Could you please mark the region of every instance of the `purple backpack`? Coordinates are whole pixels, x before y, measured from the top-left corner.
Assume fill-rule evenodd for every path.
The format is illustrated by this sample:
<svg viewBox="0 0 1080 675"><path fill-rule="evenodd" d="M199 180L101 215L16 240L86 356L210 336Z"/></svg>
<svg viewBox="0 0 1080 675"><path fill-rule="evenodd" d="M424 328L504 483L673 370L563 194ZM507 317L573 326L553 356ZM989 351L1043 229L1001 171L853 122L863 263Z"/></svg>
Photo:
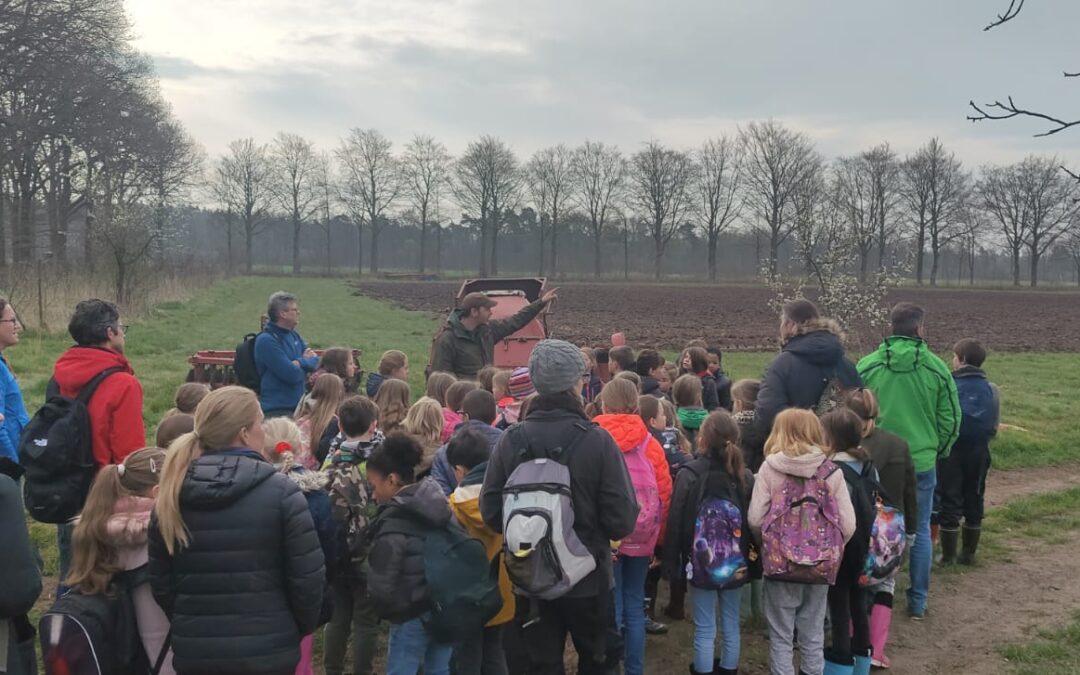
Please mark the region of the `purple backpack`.
<svg viewBox="0 0 1080 675"><path fill-rule="evenodd" d="M826 482L828 477L839 468L827 458L808 480L786 474L781 488L773 492L770 506L761 526L764 576L773 579L800 583L833 585L836 579L843 556L844 542L839 516L839 507Z"/></svg>
<svg viewBox="0 0 1080 675"><path fill-rule="evenodd" d="M653 437L647 432L642 442L629 451L623 454L639 506L639 512L634 530L631 534L623 539L619 548L619 554L633 557L647 557L653 554L660 531L662 503L660 497L654 469L646 454L646 449Z"/></svg>

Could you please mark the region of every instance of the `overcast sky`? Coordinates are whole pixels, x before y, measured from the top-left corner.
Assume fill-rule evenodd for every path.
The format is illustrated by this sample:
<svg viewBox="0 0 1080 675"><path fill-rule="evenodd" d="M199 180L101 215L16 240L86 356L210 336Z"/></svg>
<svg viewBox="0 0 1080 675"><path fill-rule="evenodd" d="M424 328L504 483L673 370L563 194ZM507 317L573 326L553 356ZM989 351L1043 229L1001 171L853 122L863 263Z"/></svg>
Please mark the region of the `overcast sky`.
<svg viewBox="0 0 1080 675"><path fill-rule="evenodd" d="M1076 0L1044 0L1029 4L1016 20L986 33L981 28L1008 5L1007 0L444 0L126 0L139 48L154 57L164 93L180 119L213 156L232 139L248 136L268 142L278 130L293 131L331 149L351 127L377 128L400 145L418 131L436 136L455 153L480 134L498 135L523 156L552 143L576 144L587 138L614 143L631 153L649 138L687 148L751 120L772 117L808 133L828 156L855 152L886 140L904 154L936 134L969 165L1016 160L1031 152L1057 154L1080 165L1080 128L1041 140L1031 137L1047 125L1027 120L973 124L965 120L967 102L1013 95L1017 103L1075 119L1080 116L1080 81L1062 79L1062 69L1080 70L1080 53L1075 49L1080 6Z"/></svg>

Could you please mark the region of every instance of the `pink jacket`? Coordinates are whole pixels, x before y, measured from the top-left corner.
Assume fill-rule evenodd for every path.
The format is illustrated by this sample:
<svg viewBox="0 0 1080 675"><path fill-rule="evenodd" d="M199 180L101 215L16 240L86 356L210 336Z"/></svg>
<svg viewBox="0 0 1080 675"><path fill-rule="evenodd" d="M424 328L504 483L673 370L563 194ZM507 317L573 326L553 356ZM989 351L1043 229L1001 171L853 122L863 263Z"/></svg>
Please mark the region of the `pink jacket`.
<svg viewBox="0 0 1080 675"><path fill-rule="evenodd" d="M787 475L803 478L810 478L825 459L824 453L816 447L812 453L792 458L780 452L767 456L756 477L748 514L748 521L755 534L760 535L760 527L769 509L773 490L779 488ZM835 497L839 509L840 525L845 543L853 536L856 526L855 514L847 487L841 471L837 470L828 477L827 481L831 494Z"/></svg>
<svg viewBox="0 0 1080 675"><path fill-rule="evenodd" d="M147 532L154 499L142 497L123 497L114 504L113 514L106 523L107 534L117 551L118 563L126 570L137 569L148 562ZM153 597L149 582L133 588L133 599L140 636L151 664L156 661L170 626L168 619ZM160 673L164 675L174 675L171 651L166 657Z"/></svg>

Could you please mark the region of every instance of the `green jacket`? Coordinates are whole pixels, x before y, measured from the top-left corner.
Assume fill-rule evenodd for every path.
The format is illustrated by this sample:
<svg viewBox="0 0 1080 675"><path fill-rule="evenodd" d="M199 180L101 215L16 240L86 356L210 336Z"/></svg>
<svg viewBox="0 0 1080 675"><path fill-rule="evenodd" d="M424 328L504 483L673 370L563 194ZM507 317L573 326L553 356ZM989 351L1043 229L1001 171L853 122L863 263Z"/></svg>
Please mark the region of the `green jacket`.
<svg viewBox="0 0 1080 675"><path fill-rule="evenodd" d="M494 320L479 326L473 331L467 330L461 323L460 310L454 310L450 315L445 329L438 337L434 346L430 372L442 371L451 373L460 379L473 379L482 368L493 363L495 343L513 334L525 326L539 314L544 306L543 301L537 300L506 319Z"/></svg>
<svg viewBox="0 0 1080 675"><path fill-rule="evenodd" d="M934 469L938 458L947 456L959 432L961 414L956 386L950 370L942 360L930 351L923 339L892 336L885 339L877 350L859 361L857 368L865 386L875 392L879 402L880 413L877 423L883 429L901 436L909 445L916 472L921 473Z"/></svg>

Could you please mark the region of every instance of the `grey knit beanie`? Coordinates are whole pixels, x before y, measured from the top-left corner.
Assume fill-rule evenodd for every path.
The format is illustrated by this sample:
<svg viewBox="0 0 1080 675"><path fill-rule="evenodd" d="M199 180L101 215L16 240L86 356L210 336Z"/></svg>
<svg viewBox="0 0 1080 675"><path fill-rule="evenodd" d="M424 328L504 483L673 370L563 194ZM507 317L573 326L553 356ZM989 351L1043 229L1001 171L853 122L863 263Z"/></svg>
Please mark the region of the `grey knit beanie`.
<svg viewBox="0 0 1080 675"><path fill-rule="evenodd" d="M539 342L534 348L530 356L528 368L533 385L540 395L552 395L580 389L586 366L579 348L568 342L555 339L547 339Z"/></svg>

